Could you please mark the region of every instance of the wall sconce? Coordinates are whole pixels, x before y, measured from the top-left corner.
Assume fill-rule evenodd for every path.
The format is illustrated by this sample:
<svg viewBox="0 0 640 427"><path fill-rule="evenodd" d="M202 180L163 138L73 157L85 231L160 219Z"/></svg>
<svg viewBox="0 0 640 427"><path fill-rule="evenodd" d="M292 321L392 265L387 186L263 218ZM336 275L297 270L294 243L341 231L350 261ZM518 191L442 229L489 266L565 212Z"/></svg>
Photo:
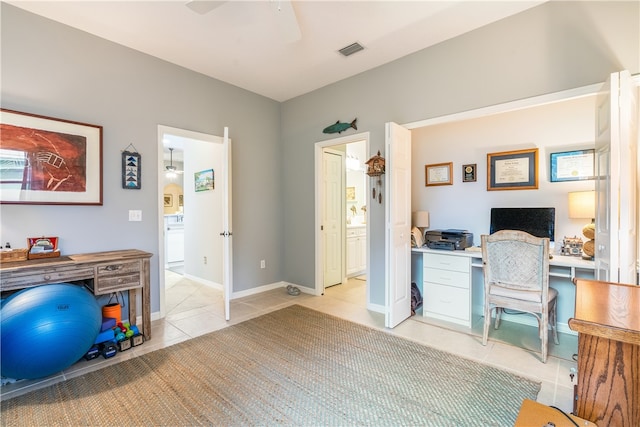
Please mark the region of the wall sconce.
<svg viewBox="0 0 640 427"><path fill-rule="evenodd" d="M583 257L589 259L593 258L595 251L595 191L591 191L581 191L568 193L569 214L569 218L574 219L591 219L591 223L586 224L582 229L583 235L588 239L583 245Z"/></svg>

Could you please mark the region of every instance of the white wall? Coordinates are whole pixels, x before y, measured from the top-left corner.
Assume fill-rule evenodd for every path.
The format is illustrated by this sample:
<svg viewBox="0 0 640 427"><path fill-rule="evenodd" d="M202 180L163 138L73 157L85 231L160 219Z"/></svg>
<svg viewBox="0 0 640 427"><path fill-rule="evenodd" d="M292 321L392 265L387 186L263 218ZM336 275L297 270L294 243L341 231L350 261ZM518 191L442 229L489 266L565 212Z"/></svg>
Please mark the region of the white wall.
<svg viewBox="0 0 640 427"><path fill-rule="evenodd" d="M595 97L585 97L578 99L480 118L420 128L412 131L412 210L426 210L430 212L430 229L458 228L473 231L475 244L480 245L480 235L489 233L490 211L491 207L556 207L556 249L560 248L563 236L582 236L582 227L588 220L572 220L568 218L567 192L594 189L594 181L550 182L549 157L552 152L594 148L595 108ZM487 191L487 153L517 150L539 148L538 190L513 190ZM425 187L425 164L453 162L453 186ZM462 182L462 164L477 163L477 182Z"/></svg>

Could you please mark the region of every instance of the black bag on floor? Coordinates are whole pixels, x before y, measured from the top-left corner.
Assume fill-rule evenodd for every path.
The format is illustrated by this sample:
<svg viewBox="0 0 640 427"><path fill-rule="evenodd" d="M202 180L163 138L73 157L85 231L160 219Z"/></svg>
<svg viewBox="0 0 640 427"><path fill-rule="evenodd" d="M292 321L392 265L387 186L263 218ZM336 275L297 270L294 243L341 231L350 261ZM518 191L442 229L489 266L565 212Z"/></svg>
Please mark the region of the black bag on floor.
<svg viewBox="0 0 640 427"><path fill-rule="evenodd" d="M423 299L419 289L415 282L411 282L411 309L412 315L416 313L415 312L418 308L422 306L423 302Z"/></svg>

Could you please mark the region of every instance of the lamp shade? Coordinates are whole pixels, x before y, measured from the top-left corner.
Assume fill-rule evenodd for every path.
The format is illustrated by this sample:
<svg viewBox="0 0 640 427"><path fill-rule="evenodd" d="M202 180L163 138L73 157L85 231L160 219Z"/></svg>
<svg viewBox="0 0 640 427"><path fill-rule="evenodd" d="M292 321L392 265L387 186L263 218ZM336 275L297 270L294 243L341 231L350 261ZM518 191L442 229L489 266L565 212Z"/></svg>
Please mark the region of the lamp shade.
<svg viewBox="0 0 640 427"><path fill-rule="evenodd" d="M427 211L414 211L416 212L412 212L412 225L415 227L421 228L425 228L429 227L429 212Z"/></svg>
<svg viewBox="0 0 640 427"><path fill-rule="evenodd" d="M595 218L595 191L580 191L576 192L572 192L568 193L569 213L569 218L576 219Z"/></svg>

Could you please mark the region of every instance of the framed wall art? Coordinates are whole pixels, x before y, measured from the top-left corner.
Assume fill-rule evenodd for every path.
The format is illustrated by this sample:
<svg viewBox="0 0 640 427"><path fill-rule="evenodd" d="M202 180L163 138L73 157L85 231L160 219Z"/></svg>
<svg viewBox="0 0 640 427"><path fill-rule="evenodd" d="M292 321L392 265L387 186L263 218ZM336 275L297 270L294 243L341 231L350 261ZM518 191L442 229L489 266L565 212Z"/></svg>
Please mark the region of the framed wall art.
<svg viewBox="0 0 640 427"><path fill-rule="evenodd" d="M198 192L212 190L215 188L214 173L214 169L209 169L194 173L195 191Z"/></svg>
<svg viewBox="0 0 640 427"><path fill-rule="evenodd" d="M13 204L88 205L103 205L102 178L102 126L94 125L3 109L0 109L0 203Z"/></svg>
<svg viewBox="0 0 640 427"><path fill-rule="evenodd" d="M425 186L453 185L452 176L452 162L444 163L425 165Z"/></svg>
<svg viewBox="0 0 640 427"><path fill-rule="evenodd" d="M568 181L589 180L594 179L594 163L595 149L586 149L580 150L552 153L550 155L550 177L551 182L561 182Z"/></svg>
<svg viewBox="0 0 640 427"><path fill-rule="evenodd" d="M173 195L169 193L166 193L163 195L164 207L172 207L173 205Z"/></svg>
<svg viewBox="0 0 640 427"><path fill-rule="evenodd" d="M463 182L476 182L477 178L476 174L477 166L476 164L467 164L462 166L462 170Z"/></svg>
<svg viewBox="0 0 640 427"><path fill-rule="evenodd" d="M141 189L141 156L131 144L122 153L122 187L125 189ZM134 151L127 151L131 147Z"/></svg>
<svg viewBox="0 0 640 427"><path fill-rule="evenodd" d="M513 190L538 189L538 148L530 149L492 153L487 153L487 191L500 190Z"/></svg>

